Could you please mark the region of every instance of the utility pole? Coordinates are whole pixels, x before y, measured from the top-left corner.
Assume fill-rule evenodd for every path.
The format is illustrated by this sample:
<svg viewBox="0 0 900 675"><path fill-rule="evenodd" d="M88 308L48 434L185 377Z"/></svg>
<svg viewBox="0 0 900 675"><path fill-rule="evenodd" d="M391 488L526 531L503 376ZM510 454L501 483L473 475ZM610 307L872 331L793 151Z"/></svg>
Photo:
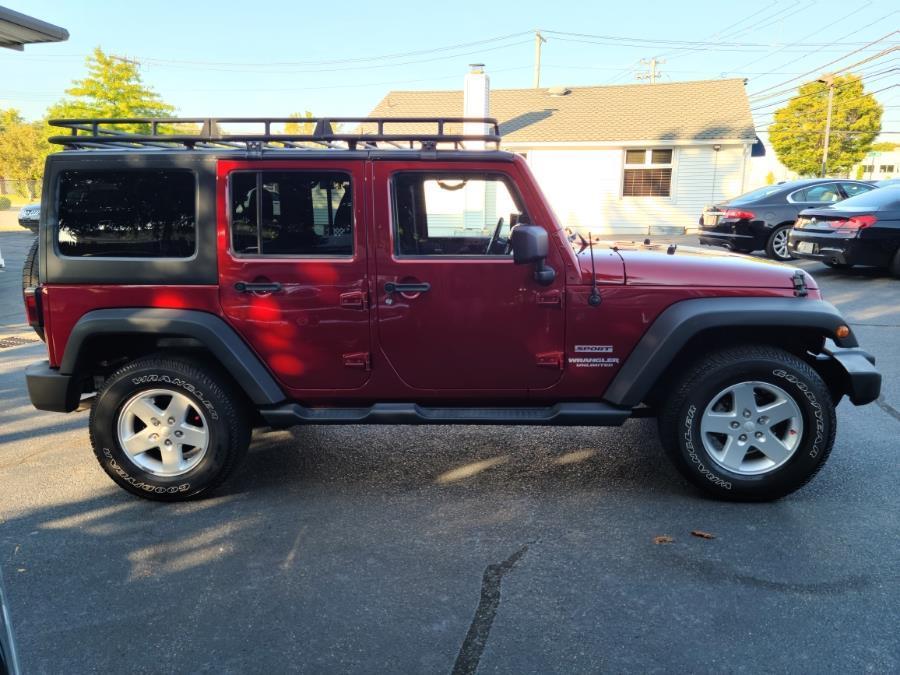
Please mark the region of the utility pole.
<svg viewBox="0 0 900 675"><path fill-rule="evenodd" d="M540 86L541 52L542 43L548 41L541 35L540 31L535 31L535 58L534 65L533 88L538 89Z"/></svg>
<svg viewBox="0 0 900 675"><path fill-rule="evenodd" d="M827 74L816 81L827 85L828 89L827 111L822 162L821 171L821 177L826 177L827 171L827 163L829 150L832 115L834 84L834 74Z"/></svg>
<svg viewBox="0 0 900 675"><path fill-rule="evenodd" d="M651 84L655 84L657 78L660 74L657 70L657 66L666 62L665 60L654 57L650 59L640 59L640 65L647 65L649 68L648 72L644 73L638 73L635 78L639 80L648 79Z"/></svg>

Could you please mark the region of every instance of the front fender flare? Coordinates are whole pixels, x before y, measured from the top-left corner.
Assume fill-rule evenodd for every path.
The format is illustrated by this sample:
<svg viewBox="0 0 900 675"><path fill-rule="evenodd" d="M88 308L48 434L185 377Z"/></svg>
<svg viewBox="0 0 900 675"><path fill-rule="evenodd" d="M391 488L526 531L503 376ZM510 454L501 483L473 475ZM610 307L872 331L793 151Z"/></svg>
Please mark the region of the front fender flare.
<svg viewBox="0 0 900 675"><path fill-rule="evenodd" d="M752 297L733 298L702 298L680 301L665 309L651 325L629 356L605 392L603 399L615 405L633 407L640 404L683 347L700 332L713 328L753 327L804 328L818 329L823 336L831 338L840 347L859 347L852 330L846 338L836 338L835 329L847 323L835 307L826 301L808 298Z"/></svg>

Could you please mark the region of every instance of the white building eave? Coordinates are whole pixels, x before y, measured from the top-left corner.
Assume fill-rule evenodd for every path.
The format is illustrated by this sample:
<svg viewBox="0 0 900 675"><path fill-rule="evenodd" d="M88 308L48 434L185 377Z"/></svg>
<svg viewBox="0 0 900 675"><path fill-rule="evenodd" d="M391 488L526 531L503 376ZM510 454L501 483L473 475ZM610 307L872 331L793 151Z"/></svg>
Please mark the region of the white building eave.
<svg viewBox="0 0 900 675"><path fill-rule="evenodd" d="M729 145L751 145L756 141L752 140L733 138L724 138L722 139L696 139L656 140L610 141L539 142L526 142L505 140L501 141L501 148L514 151L521 151L533 149L581 149L604 148L639 147L643 148L654 147L700 146Z"/></svg>

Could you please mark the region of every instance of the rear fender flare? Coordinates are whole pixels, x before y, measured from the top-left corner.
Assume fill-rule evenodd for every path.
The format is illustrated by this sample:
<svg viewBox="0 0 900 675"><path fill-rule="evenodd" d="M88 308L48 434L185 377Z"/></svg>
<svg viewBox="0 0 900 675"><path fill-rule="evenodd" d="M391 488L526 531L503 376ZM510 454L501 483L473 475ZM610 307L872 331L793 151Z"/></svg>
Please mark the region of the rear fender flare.
<svg viewBox="0 0 900 675"><path fill-rule="evenodd" d="M87 342L96 335L126 335L133 334L193 338L209 350L222 366L234 379L255 405L275 405L287 399L277 382L258 357L226 322L215 315L195 310L140 308L116 308L91 311L81 317L71 331L59 368L60 375L72 375L78 371L80 358Z"/></svg>

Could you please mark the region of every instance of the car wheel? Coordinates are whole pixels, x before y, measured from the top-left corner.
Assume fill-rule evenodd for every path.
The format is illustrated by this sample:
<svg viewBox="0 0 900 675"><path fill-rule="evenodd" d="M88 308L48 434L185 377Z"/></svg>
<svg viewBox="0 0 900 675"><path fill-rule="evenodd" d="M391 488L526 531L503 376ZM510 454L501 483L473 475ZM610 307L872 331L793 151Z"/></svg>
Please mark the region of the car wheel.
<svg viewBox="0 0 900 675"><path fill-rule="evenodd" d="M788 238L792 225L783 225L775 229L768 238L765 249L768 257L778 260L784 261L794 259L794 257L790 252L788 246Z"/></svg>
<svg viewBox="0 0 900 675"><path fill-rule="evenodd" d="M690 482L716 497L727 500L762 501L778 499L805 485L823 465L832 448L836 427L834 407L828 388L816 371L799 358L781 349L765 346L745 346L723 350L698 361L675 386L672 395L663 406L658 422L662 444L677 468Z"/></svg>
<svg viewBox="0 0 900 675"><path fill-rule="evenodd" d="M900 278L900 249L899 247L894 256L890 265L889 270L893 276Z"/></svg>
<svg viewBox="0 0 900 675"><path fill-rule="evenodd" d="M92 408L90 419L90 436L94 452L102 467L115 482L127 491L145 498L164 501L181 501L207 494L223 482L243 457L249 444L250 430L243 400L231 383L216 370L179 357L151 356L136 360L126 365L107 379Z"/></svg>

